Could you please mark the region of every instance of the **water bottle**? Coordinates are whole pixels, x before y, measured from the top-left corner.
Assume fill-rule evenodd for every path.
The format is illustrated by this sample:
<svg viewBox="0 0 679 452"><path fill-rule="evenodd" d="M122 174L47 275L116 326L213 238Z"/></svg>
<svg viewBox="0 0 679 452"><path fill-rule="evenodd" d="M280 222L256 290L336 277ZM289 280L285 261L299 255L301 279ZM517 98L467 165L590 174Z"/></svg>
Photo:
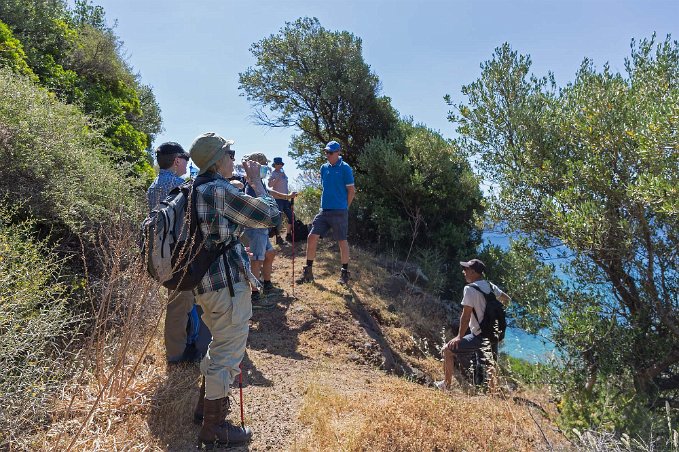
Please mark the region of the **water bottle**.
<svg viewBox="0 0 679 452"><path fill-rule="evenodd" d="M198 175L199 170L198 169L198 168L191 163L189 168L190 178L190 179L195 180Z"/></svg>

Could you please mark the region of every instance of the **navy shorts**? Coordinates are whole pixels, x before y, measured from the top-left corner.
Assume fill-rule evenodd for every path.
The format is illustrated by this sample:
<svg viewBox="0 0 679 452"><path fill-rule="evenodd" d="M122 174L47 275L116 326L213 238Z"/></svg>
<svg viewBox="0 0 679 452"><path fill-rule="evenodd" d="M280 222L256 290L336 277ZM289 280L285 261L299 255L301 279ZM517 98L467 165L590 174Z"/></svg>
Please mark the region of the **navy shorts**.
<svg viewBox="0 0 679 452"><path fill-rule="evenodd" d="M452 353L462 355L483 350L491 350L493 359L497 361L498 347L497 343L491 343L486 339L480 337L471 333L464 336L461 341L459 341L456 349L449 349Z"/></svg>
<svg viewBox="0 0 679 452"><path fill-rule="evenodd" d="M332 239L339 241L347 240L348 228L348 210L324 210L322 209L315 217L312 223L310 234L315 234L325 238L330 230L332 230Z"/></svg>

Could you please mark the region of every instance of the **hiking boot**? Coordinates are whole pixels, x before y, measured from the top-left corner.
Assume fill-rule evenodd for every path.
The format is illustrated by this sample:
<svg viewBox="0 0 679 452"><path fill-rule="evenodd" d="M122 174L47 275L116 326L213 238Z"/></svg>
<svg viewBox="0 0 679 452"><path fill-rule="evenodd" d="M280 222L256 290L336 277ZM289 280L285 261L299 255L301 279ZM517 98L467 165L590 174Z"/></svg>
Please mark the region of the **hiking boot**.
<svg viewBox="0 0 679 452"><path fill-rule="evenodd" d="M252 292L251 298L252 308L255 309L269 309L274 307L277 303L273 300L269 300L266 296L262 296L259 291L255 292Z"/></svg>
<svg viewBox="0 0 679 452"><path fill-rule="evenodd" d="M205 378L204 375L201 379L201 383L198 401L194 410L193 422L196 424L202 424L204 416L205 387Z"/></svg>
<svg viewBox="0 0 679 452"><path fill-rule="evenodd" d="M285 245L285 243L284 239L280 236L277 235L275 241L277 245L281 246Z"/></svg>
<svg viewBox="0 0 679 452"><path fill-rule="evenodd" d="M280 295L284 293L284 290L280 288L274 286L272 282L270 281L263 281L263 292L265 296L276 296Z"/></svg>
<svg viewBox="0 0 679 452"><path fill-rule="evenodd" d="M311 266L304 266L303 269L303 273L302 277L296 280L296 283L299 284L310 283L314 281L313 271Z"/></svg>
<svg viewBox="0 0 679 452"><path fill-rule="evenodd" d="M204 417L201 429L199 433L199 439L202 444L208 447L218 445L225 446L229 446L241 444L248 442L252 437L252 430L248 427L236 427L229 421L225 420L229 407L229 403L224 403L224 399L228 401L228 397L223 399L212 400L204 399Z"/></svg>
<svg viewBox="0 0 679 452"><path fill-rule="evenodd" d="M337 282L344 285L347 285L349 281L350 276L350 272L346 269L342 268L341 271L340 276Z"/></svg>

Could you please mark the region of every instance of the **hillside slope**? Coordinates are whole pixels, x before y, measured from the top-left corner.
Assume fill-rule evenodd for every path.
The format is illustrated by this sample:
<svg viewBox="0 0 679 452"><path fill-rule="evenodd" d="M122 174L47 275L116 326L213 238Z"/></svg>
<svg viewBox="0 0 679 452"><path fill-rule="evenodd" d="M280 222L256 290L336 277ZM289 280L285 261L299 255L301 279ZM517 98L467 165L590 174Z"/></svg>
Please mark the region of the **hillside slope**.
<svg viewBox="0 0 679 452"><path fill-rule="evenodd" d="M275 265L274 280L288 292L272 310L255 311L244 364L244 407L246 422L255 431L252 443L237 450L524 450L566 449L568 443L548 419L549 403L524 394L506 393L504 397L469 395L461 390L441 393L425 383L441 376L441 363L433 351L432 336L443 329L446 313L438 301L401 283L402 292L393 295L398 286L373 255L353 249L353 280L350 291L335 283L339 267L336 250L326 244L321 247L315 266L316 284L297 286L292 297L290 247L283 249ZM141 364L130 371L124 398L108 399L101 396L96 409L91 411L98 388L80 389L69 403L68 390L48 429L33 440L34 447L63 449L75 438L73 450L194 450L199 427L192 423L192 410L198 395L199 369L193 365L165 368L160 325L151 326L149 348L133 347L128 362L138 359ZM230 417L238 423L241 415L236 402ZM90 411L94 414L81 433L77 433ZM298 258L295 264L298 275L303 261ZM297 256L304 252L303 243L297 247ZM233 392L238 403L238 387ZM81 377L80 388L87 380Z"/></svg>

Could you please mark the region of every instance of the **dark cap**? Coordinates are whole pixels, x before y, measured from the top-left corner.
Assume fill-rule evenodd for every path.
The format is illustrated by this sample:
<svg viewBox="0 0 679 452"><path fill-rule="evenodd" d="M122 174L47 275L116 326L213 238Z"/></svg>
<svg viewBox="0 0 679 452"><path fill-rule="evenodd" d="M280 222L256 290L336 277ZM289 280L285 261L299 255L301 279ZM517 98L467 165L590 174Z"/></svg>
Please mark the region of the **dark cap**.
<svg viewBox="0 0 679 452"><path fill-rule="evenodd" d="M274 165L279 164L284 165L284 163L282 157L274 157L273 162Z"/></svg>
<svg viewBox="0 0 679 452"><path fill-rule="evenodd" d="M485 269L485 265L481 260L477 259L470 259L472 260L466 262L462 261L460 263L461 266L466 268L470 268L480 274L484 273Z"/></svg>
<svg viewBox="0 0 679 452"><path fill-rule="evenodd" d="M156 149L156 155L171 155L176 154L184 157L189 158L189 154L185 151L181 145L175 142L166 142L159 145Z"/></svg>

